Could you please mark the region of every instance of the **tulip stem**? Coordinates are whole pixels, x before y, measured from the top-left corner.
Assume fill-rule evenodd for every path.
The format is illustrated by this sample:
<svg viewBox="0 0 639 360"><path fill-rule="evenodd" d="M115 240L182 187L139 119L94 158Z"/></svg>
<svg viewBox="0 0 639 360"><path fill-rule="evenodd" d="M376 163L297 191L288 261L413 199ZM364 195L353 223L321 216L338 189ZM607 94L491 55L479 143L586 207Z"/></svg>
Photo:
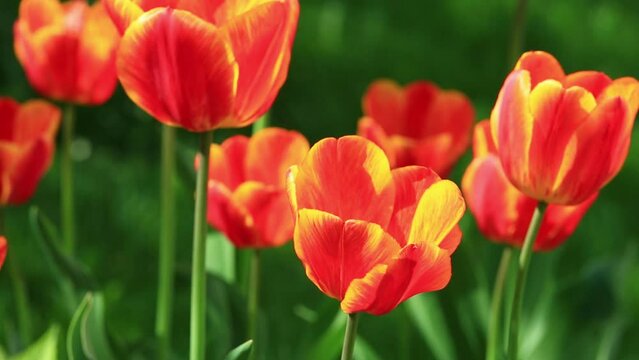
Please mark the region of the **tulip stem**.
<svg viewBox="0 0 639 360"><path fill-rule="evenodd" d="M62 228L62 232L66 250L68 254L73 255L75 244L75 225L73 185L73 163L71 151L74 134L75 110L73 104L67 104L64 113L64 118L62 124L62 150L60 166L61 204Z"/></svg>
<svg viewBox="0 0 639 360"><path fill-rule="evenodd" d="M212 132L200 133L200 140L199 157L201 160L197 172L197 177L195 197L194 231L193 236L193 250L191 302L190 327L190 360L203 360L205 357L205 352L206 286L205 261L206 243L206 221L207 185L209 165L209 147L212 140Z"/></svg>
<svg viewBox="0 0 639 360"><path fill-rule="evenodd" d="M259 321L259 300L260 278L260 257L261 253L259 249L255 249L251 251L251 265L248 294L248 331L249 339L253 340L253 343L249 358L250 360L258 358L257 342Z"/></svg>
<svg viewBox="0 0 639 360"><path fill-rule="evenodd" d="M503 251L498 268L492 296L491 309L491 316L489 326L486 357L487 360L497 360L503 358L503 348L499 341L502 339L502 321L503 309L502 309L506 276L508 271L512 256L512 248L506 247Z"/></svg>
<svg viewBox="0 0 639 360"><path fill-rule="evenodd" d="M14 256L15 250L8 250L6 260L9 274L13 289L12 293L14 297L16 308L18 329L22 343L25 346L31 342L31 319L29 309L27 292L25 282L22 276L19 265L16 261L15 254ZM0 235L6 236L4 225L4 209L0 206Z"/></svg>
<svg viewBox="0 0 639 360"><path fill-rule="evenodd" d="M269 115L270 114L266 113L252 125L252 133L254 134L268 127L269 125Z"/></svg>
<svg viewBox="0 0 639 360"><path fill-rule="evenodd" d="M511 38L508 57L511 67L516 62L519 57L522 50L526 17L526 12L527 8L528 0L518 0L516 6L512 28L511 34Z"/></svg>
<svg viewBox="0 0 639 360"><path fill-rule="evenodd" d="M345 333L342 352L341 360L351 360L353 354L354 346L357 335L357 330L359 318L359 313L352 313L348 314L348 318Z"/></svg>
<svg viewBox="0 0 639 360"><path fill-rule="evenodd" d="M536 208L528 228L523 246L519 257L517 275L511 310L510 324L508 344L508 359L513 360L517 360L519 335L520 319L525 284L532 253L533 246L541 224L546 207L545 203L540 202Z"/></svg>
<svg viewBox="0 0 639 360"><path fill-rule="evenodd" d="M160 212L159 265L159 273L155 333L158 340L158 359L165 360L169 358L174 284L175 253L175 224L174 213L175 201L173 183L175 171L175 128L163 124L162 132L160 200L161 205Z"/></svg>

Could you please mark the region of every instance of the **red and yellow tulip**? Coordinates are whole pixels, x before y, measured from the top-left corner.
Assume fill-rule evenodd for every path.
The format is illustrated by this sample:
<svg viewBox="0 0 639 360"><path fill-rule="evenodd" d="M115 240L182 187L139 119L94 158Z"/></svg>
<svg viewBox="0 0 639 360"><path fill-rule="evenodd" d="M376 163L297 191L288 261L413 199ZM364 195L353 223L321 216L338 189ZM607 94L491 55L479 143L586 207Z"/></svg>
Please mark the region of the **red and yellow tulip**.
<svg viewBox="0 0 639 360"><path fill-rule="evenodd" d="M501 163L505 174L515 187L532 198L548 203L571 205L582 203L595 194L618 173L624 162L628 152L632 128L639 104L639 82L629 77L612 80L604 73L593 71L581 71L566 75L557 60L548 53L536 51L523 54L503 85L491 115L491 129Z"/></svg>
<svg viewBox="0 0 639 360"><path fill-rule="evenodd" d="M305 267L307 276L322 292L340 301L342 310L347 313L364 312L379 315L390 311L403 301L419 293L441 289L447 285L451 276L451 255L460 243L461 233L457 225L465 210L465 205L458 186L447 180L441 180L437 174L425 167L411 166L392 170L384 152L372 142L358 136L348 136L337 139L328 137L314 145L300 165L291 168L288 183L289 198L296 215L294 238L295 251Z"/></svg>
<svg viewBox="0 0 639 360"><path fill-rule="evenodd" d="M462 189L469 208L473 214L482 233L491 240L521 247L538 201L522 193L510 183L504 172L497 154L491 134L489 121L485 120L475 126L473 145L474 158L466 171L462 180ZM597 197L596 192L582 203L573 206L549 205L544 215L533 249L538 250L551 250L563 243L575 230L580 221Z"/></svg>
<svg viewBox="0 0 639 360"><path fill-rule="evenodd" d="M57 0L22 0L20 4L19 17L14 26L14 47L18 59L25 71L30 84L43 95L52 99L78 104L95 105L103 103L110 98L114 91L117 81L115 69L115 55L119 40L119 36L100 2L90 6L84 0L74 0L62 3Z"/></svg>
<svg viewBox="0 0 639 360"><path fill-rule="evenodd" d="M1 269L4 263L6 257L7 251L7 242L5 237L0 235L0 269Z"/></svg>
<svg viewBox="0 0 639 360"><path fill-rule="evenodd" d="M474 120L474 109L468 98L460 92L451 90L442 90L430 82L420 81L412 83L403 88L391 80L378 80L370 85L363 99L364 116L358 123L358 134L367 138L375 143L385 151L393 168L411 165L417 165L429 167L442 176L446 177L454 165L469 146L471 131Z"/></svg>
<svg viewBox="0 0 639 360"><path fill-rule="evenodd" d="M286 78L299 14L298 0L236 0L214 1L160 0L103 0L117 27L124 33L118 56L117 65L119 79L130 98L140 107L165 124L182 127L191 131L200 132L222 127L240 127L248 125L256 120L269 109Z"/></svg>
<svg viewBox="0 0 639 360"><path fill-rule="evenodd" d="M286 176L288 168L301 162L309 149L309 145L305 137L297 132L276 128L266 128L249 138L240 135L229 138L220 145L212 144L210 148L210 160L208 188L208 206L207 217L209 224L222 232L239 248L259 248L279 246L292 239L294 224L294 217L287 198L286 187Z"/></svg>
<svg viewBox="0 0 639 360"><path fill-rule="evenodd" d="M55 142L55 135L59 126L61 114L58 108L44 101L36 100L29 101L21 105L12 99L8 98L0 98L0 206L11 204L15 205L23 203L31 197L36 188L38 182L51 164L54 152Z"/></svg>

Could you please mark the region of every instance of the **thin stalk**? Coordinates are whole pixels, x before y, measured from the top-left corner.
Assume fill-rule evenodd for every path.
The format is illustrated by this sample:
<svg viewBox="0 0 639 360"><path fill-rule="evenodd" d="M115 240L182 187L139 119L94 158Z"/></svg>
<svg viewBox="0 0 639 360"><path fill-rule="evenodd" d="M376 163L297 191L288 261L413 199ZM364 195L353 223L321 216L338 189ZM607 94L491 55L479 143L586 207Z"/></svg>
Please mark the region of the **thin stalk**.
<svg viewBox="0 0 639 360"><path fill-rule="evenodd" d="M351 313L353 314L348 314L348 318L345 333L342 352L341 360L351 360L357 335L357 330L359 317L359 313Z"/></svg>
<svg viewBox="0 0 639 360"><path fill-rule="evenodd" d="M209 147L212 140L212 132L205 132L200 135L200 142L199 157L201 160L198 167L195 197L194 229L193 238L191 306L190 327L190 360L203 360L205 357L205 329L206 289L205 262L206 242L206 219L207 185L209 165Z"/></svg>
<svg viewBox="0 0 639 360"><path fill-rule="evenodd" d="M529 226L521 252L519 257L517 275L511 310L509 335L508 358L512 360L518 359L518 348L519 336L520 318L523 299L523 295L529 266L532 254L532 249L540 227L547 204L540 202L535 210Z"/></svg>
<svg viewBox="0 0 639 360"><path fill-rule="evenodd" d="M491 313L488 336L486 356L486 360L497 360L503 358L503 349L500 340L502 337L502 324L504 288L508 270L512 255L512 249L508 247L503 250L497 273L492 296L491 309Z"/></svg>
<svg viewBox="0 0 639 360"><path fill-rule="evenodd" d="M259 323L259 300L260 278L260 249L255 249L251 251L251 267L249 283L248 302L248 331L249 339L253 339L253 343L249 358L250 360L258 358L258 349L257 347L259 343L257 340Z"/></svg>
<svg viewBox="0 0 639 360"><path fill-rule="evenodd" d="M64 118L62 124L62 150L60 166L61 204L61 213L62 233L66 250L68 254L72 254L75 246L75 221L73 173L73 162L71 154L71 149L74 135L75 107L71 104L67 104L64 113Z"/></svg>
<svg viewBox="0 0 639 360"><path fill-rule="evenodd" d="M266 113L252 125L252 133L254 134L260 131L269 126L269 117L268 113Z"/></svg>
<svg viewBox="0 0 639 360"><path fill-rule="evenodd" d="M32 335L31 322L26 285L21 273L19 265L16 259L14 250L9 249L7 252L7 256L6 261L9 274L13 289L13 294L16 306L18 329L22 345L28 345L31 341L31 333ZM0 235L6 236L4 225L4 209L0 206Z"/></svg>
<svg viewBox="0 0 639 360"><path fill-rule="evenodd" d="M175 254L175 198L173 184L176 160L175 147L175 128L164 125L162 129L161 168L160 199L161 203L160 216L159 273L155 332L158 342L158 360L165 360L169 358L174 284Z"/></svg>
<svg viewBox="0 0 639 360"><path fill-rule="evenodd" d="M523 46L524 32L525 27L526 23L526 15L528 0L518 0L516 6L512 28L511 35L508 58L510 63L513 64L516 62L522 51Z"/></svg>

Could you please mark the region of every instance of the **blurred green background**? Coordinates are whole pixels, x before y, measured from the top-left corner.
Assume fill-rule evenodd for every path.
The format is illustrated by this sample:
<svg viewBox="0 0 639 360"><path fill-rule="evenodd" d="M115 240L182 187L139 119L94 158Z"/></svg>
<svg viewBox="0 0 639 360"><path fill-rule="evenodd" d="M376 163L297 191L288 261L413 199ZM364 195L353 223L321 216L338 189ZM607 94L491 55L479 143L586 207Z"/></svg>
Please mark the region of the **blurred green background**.
<svg viewBox="0 0 639 360"><path fill-rule="evenodd" d="M383 76L403 83L428 78L443 87L459 89L473 99L479 119L487 116L509 67L507 51L515 2L502 0L396 1L301 0L301 15L289 76L271 112L271 124L301 131L311 140L354 133L361 110L360 99L369 82ZM106 300L106 329L117 359L152 359L153 355L159 204L159 170L160 124L135 107L120 88L105 106L78 109L75 174L78 233L77 257L95 277ZM627 163L617 178L606 187L571 239L555 252L534 254L524 306L523 357L535 359L633 359L639 358L639 238L636 206L639 199L639 135L636 130ZM473 359L484 357L489 298L501 247L481 238L469 213L463 220L464 239L453 259L453 278L446 290L421 296L384 317L363 316L356 355L360 359ZM612 77L639 76L639 2L632 0L568 0L560 1L530 1L524 48L547 50L556 56L568 72L584 69L600 69ZM308 280L290 245L264 252L262 300L262 346L264 359L334 359L340 351L344 316L337 316L338 304L318 291ZM28 221L29 206L36 205L56 223L59 219L58 162L56 161L29 205L7 209L7 229L11 249L26 279L32 319L32 341L55 322L66 332L69 320L54 276ZM188 343L193 176L191 167L197 136L179 131L179 177L176 181L178 213L177 266L173 341L176 358L186 358ZM209 286L208 328L209 358L216 359L244 340L245 302L232 262L212 270ZM1 0L0 5L0 95L25 100L39 96L31 90L13 53L12 26L17 13L18 0ZM0 344L9 354L23 347L16 335L16 313L7 268L0 272ZM232 250L212 234L211 261L232 260ZM452 178L458 182L470 158L468 153L457 166ZM216 141L247 130L217 131Z"/></svg>

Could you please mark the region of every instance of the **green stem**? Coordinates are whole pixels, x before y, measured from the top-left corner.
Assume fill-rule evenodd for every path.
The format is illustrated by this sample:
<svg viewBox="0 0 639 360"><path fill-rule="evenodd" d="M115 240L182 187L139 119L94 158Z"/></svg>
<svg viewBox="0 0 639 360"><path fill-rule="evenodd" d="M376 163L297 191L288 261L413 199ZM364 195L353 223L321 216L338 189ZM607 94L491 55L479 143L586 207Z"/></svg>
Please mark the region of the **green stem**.
<svg viewBox="0 0 639 360"><path fill-rule="evenodd" d="M201 160L198 167L196 188L195 195L195 208L194 221L192 273L191 306L190 327L190 360L203 360L205 357L205 330L206 287L205 264L206 240L206 219L207 187L209 164L209 147L212 140L212 132L205 132L200 135L200 143L199 156Z"/></svg>
<svg viewBox="0 0 639 360"><path fill-rule="evenodd" d="M66 249L68 254L72 254L75 246L75 224L73 187L73 162L71 154L71 149L74 135L75 107L71 104L67 104L64 113L64 118L62 124L62 150L60 166L61 186L61 197L62 233Z"/></svg>
<svg viewBox="0 0 639 360"><path fill-rule="evenodd" d="M15 250L8 249L7 254L6 263L13 289L13 294L16 306L18 329L22 343L25 346L31 342L31 333L32 335L31 322L26 285L21 273L20 268L15 256ZM4 209L0 206L0 235L6 236L4 225Z"/></svg>
<svg viewBox="0 0 639 360"><path fill-rule="evenodd" d="M260 131L269 126L269 115L270 114L266 113L252 125L252 133L254 134Z"/></svg>
<svg viewBox="0 0 639 360"><path fill-rule="evenodd" d="M511 34L511 38L508 57L510 63L514 65L517 60L522 52L524 33L526 18L526 13L528 0L518 0L515 11Z"/></svg>
<svg viewBox="0 0 639 360"><path fill-rule="evenodd" d="M251 269L249 282L248 303L248 331L249 339L253 339L253 343L249 358L250 360L257 358L258 351L257 347L258 343L257 339L259 323L259 300L260 278L260 249L255 249L251 251Z"/></svg>
<svg viewBox="0 0 639 360"><path fill-rule="evenodd" d="M503 310L502 310L505 283L506 277L511 259L512 255L512 249L508 247L503 250L497 273L492 296L491 309L491 313L488 336L486 358L488 360L497 360L503 358L503 349L500 345L500 340L502 337L502 328L501 330Z"/></svg>
<svg viewBox="0 0 639 360"><path fill-rule="evenodd" d="M519 258L517 275L511 310L510 326L508 343L509 343L508 349L509 359L514 360L518 359L518 347L519 335L520 319L524 290L533 247L536 238L541 224L546 207L546 204L540 202L535 210L529 226Z"/></svg>
<svg viewBox="0 0 639 360"><path fill-rule="evenodd" d="M174 284L175 254L175 218L174 214L175 202L173 183L176 159L175 150L175 128L164 125L162 129L161 170L160 196L161 204L159 258L159 271L156 320L155 333L158 340L158 359L165 360L169 358Z"/></svg>
<svg viewBox="0 0 639 360"><path fill-rule="evenodd" d="M342 351L341 360L351 360L353 354L354 346L357 335L357 330L359 317L359 313L351 313L353 314L348 314L348 318L345 333Z"/></svg>

